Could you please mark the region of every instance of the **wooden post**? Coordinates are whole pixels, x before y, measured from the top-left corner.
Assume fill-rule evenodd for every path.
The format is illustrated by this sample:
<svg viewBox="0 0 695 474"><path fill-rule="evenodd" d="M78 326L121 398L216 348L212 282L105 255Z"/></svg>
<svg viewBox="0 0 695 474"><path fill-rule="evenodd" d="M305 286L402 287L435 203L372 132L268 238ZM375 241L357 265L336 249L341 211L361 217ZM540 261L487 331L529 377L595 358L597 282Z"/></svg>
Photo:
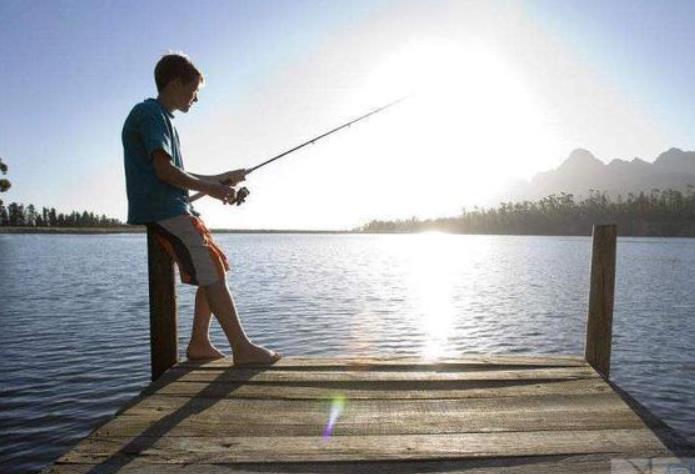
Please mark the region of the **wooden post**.
<svg viewBox="0 0 695 474"><path fill-rule="evenodd" d="M153 381L160 377L166 370L178 362L176 293L173 260L161 247L155 239L154 233L148 228L147 233L148 257L149 289L150 319L151 377Z"/></svg>
<svg viewBox="0 0 695 474"><path fill-rule="evenodd" d="M594 225L591 264L590 289L585 350L585 359L597 372L607 379L609 377L612 334L612 326L614 299L617 227L613 224L608 225Z"/></svg>

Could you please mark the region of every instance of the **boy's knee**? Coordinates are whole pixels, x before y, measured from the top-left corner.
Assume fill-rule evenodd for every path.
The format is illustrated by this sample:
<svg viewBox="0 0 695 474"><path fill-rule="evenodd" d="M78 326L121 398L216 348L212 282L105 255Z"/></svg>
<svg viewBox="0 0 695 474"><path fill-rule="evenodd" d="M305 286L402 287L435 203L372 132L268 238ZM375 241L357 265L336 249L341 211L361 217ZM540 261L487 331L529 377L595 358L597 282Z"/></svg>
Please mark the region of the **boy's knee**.
<svg viewBox="0 0 695 474"><path fill-rule="evenodd" d="M214 290L226 287L226 279L223 277L221 277L216 280L212 282L201 282L199 285L198 291L202 291L206 292L210 290Z"/></svg>

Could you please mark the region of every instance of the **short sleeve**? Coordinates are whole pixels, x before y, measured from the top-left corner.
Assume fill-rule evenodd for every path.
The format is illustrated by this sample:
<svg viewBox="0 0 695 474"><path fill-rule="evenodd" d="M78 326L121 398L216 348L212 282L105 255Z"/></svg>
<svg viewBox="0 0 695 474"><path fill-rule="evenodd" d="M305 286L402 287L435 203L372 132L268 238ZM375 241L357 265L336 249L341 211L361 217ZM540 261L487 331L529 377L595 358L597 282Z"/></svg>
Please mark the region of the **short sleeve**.
<svg viewBox="0 0 695 474"><path fill-rule="evenodd" d="M174 157L172 139L166 120L161 114L152 113L145 113L140 124L139 131L143 141L144 146L147 152L148 157L151 157L154 151L160 149L166 152L170 157Z"/></svg>

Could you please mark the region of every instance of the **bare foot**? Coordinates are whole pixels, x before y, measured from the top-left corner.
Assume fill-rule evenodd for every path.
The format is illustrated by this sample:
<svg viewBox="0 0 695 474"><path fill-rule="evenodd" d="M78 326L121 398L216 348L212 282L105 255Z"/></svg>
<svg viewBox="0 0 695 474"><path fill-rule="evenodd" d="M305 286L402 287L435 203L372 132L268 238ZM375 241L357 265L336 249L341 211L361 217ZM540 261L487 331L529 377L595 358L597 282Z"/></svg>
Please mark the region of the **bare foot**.
<svg viewBox="0 0 695 474"><path fill-rule="evenodd" d="M212 360L226 357L226 356L209 342L203 343L194 343L190 342L186 352L187 359L192 361L203 360Z"/></svg>
<svg viewBox="0 0 695 474"><path fill-rule="evenodd" d="M234 351L233 357L235 366L258 365L271 365L281 359L282 355L276 352L254 344L251 344L241 350Z"/></svg>

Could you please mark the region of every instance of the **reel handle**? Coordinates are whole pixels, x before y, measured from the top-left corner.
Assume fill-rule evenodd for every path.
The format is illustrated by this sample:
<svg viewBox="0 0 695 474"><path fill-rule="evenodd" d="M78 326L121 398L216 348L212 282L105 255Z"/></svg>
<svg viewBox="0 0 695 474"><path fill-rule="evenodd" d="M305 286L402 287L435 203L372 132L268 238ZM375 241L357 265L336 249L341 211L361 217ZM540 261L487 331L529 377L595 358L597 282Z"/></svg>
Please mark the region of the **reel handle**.
<svg viewBox="0 0 695 474"><path fill-rule="evenodd" d="M237 206L239 206L243 203L244 203L246 198L250 193L250 192L247 187L242 187L237 190L237 191L235 200L230 204L232 204L236 203Z"/></svg>

